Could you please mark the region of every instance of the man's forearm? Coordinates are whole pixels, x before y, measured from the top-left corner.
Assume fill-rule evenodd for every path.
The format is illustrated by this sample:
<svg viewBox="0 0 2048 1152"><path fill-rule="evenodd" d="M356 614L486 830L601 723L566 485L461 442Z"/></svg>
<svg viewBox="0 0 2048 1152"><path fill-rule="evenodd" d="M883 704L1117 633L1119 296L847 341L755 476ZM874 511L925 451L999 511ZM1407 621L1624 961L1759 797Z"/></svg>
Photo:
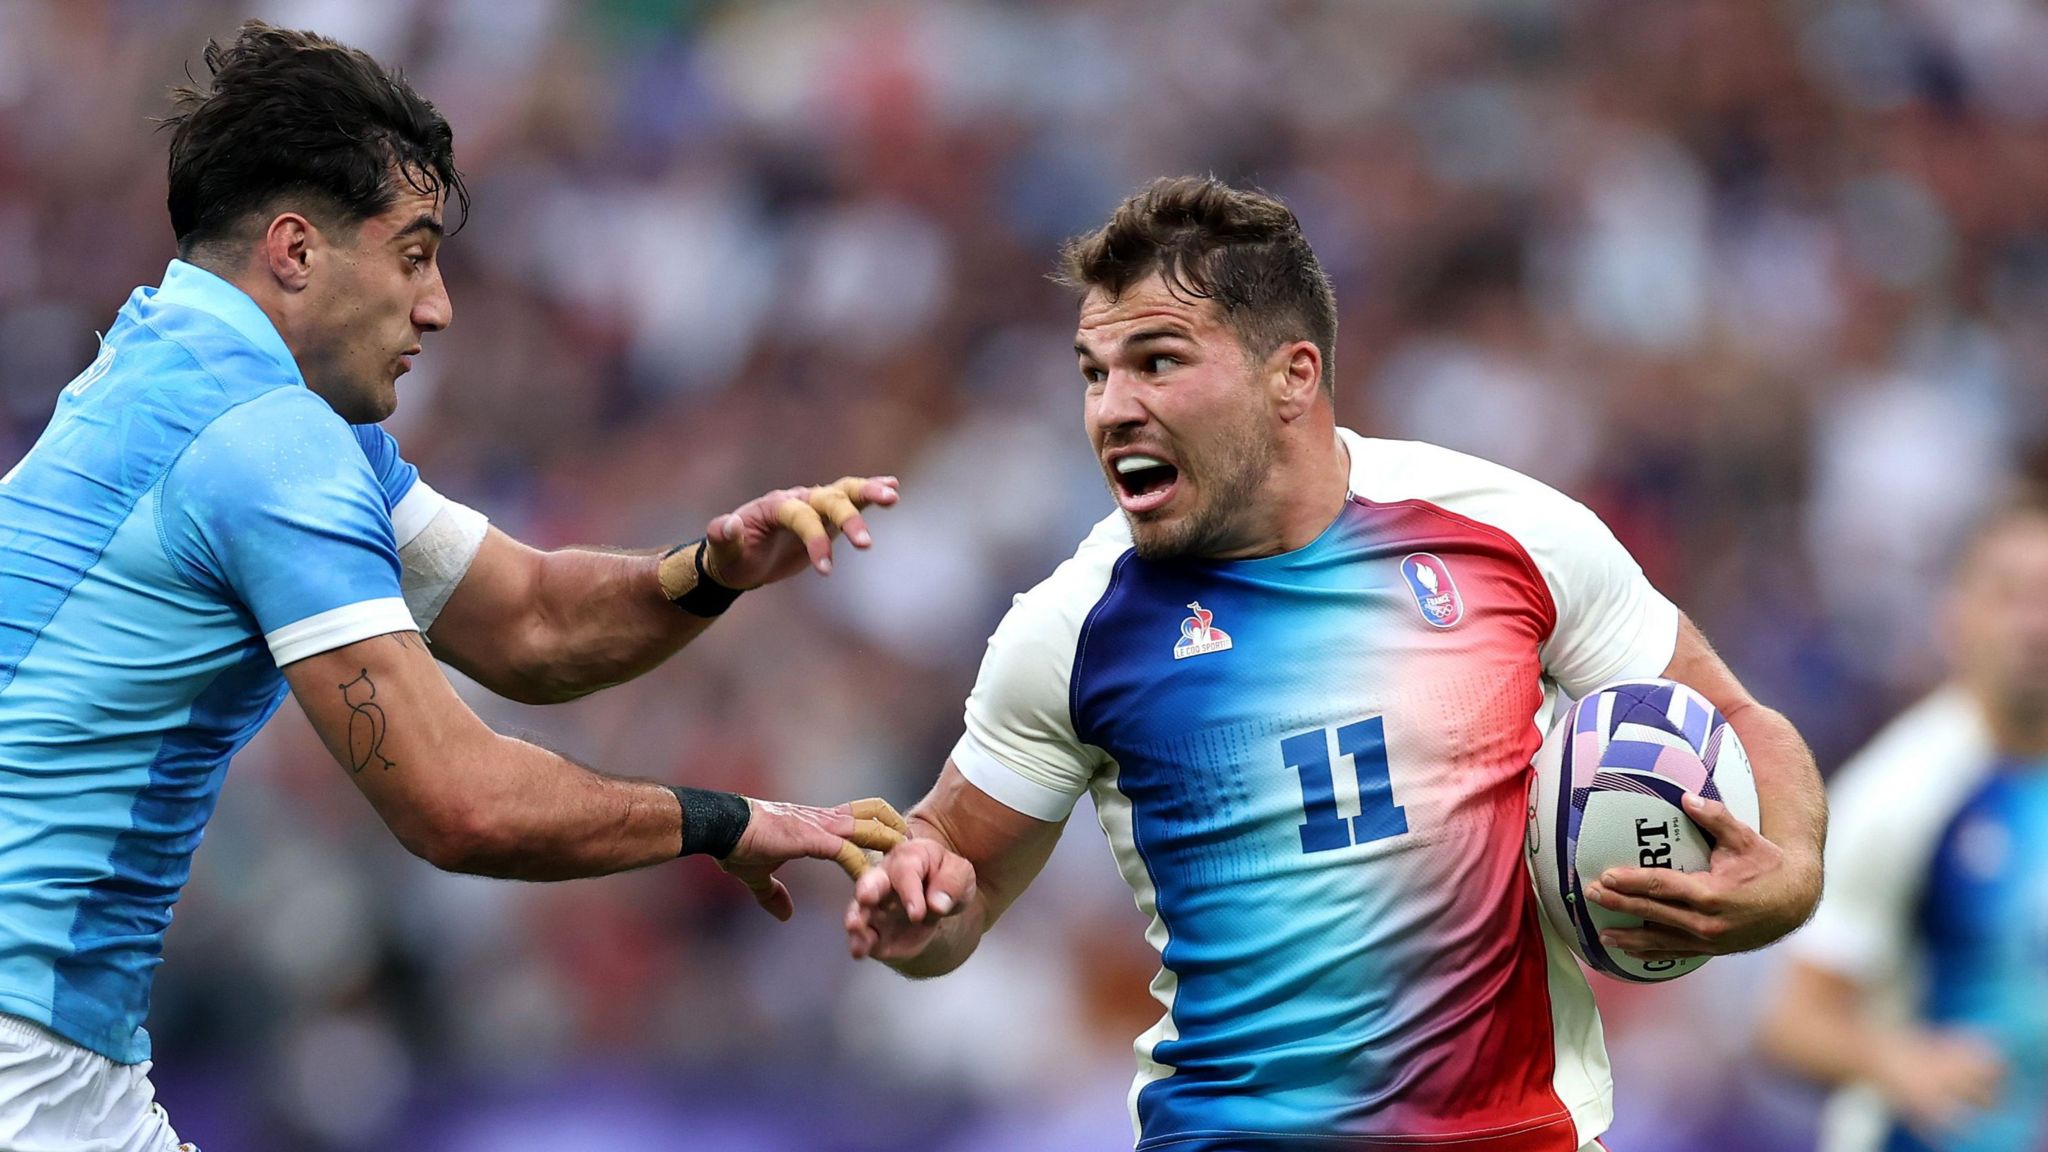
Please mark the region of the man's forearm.
<svg viewBox="0 0 2048 1152"><path fill-rule="evenodd" d="M519 683L511 695L530 702L555 702L574 698L636 678L663 663L709 626L712 618L683 611L664 592L664 575L671 590L688 590L695 578L685 551L670 559L664 574L662 555L613 553L566 548L541 555L534 589L528 637L513 673Z"/></svg>
<svg viewBox="0 0 2048 1152"><path fill-rule="evenodd" d="M609 874L675 859L683 843L683 818L676 794L661 783L602 775L529 743L498 736L477 753L490 762L447 773L466 782L459 794L443 794L398 816L393 826L411 849L444 870L522 880L557 880Z"/></svg>
<svg viewBox="0 0 2048 1152"><path fill-rule="evenodd" d="M1751 704L1729 719L1749 752L1760 795L1766 798L1764 825L1759 830L1780 847L1819 856L1824 846L1826 823L1825 789L1813 754L1790 721L1780 713L1760 704Z"/></svg>
<svg viewBox="0 0 2048 1152"><path fill-rule="evenodd" d="M1862 1007L1862 988L1845 978L1794 959L1784 972L1784 981L1768 1011L1763 1013L1758 1040L1767 1055L1802 1075L1831 1086L1877 1079L1885 1054L1898 1044L1897 1032L1872 1023Z"/></svg>
<svg viewBox="0 0 2048 1152"><path fill-rule="evenodd" d="M1825 837L1826 817L1825 791L1812 753L1787 717L1760 704L1750 703L1726 714L1750 759L1763 815L1759 833L1814 871L1818 897L1818 876Z"/></svg>

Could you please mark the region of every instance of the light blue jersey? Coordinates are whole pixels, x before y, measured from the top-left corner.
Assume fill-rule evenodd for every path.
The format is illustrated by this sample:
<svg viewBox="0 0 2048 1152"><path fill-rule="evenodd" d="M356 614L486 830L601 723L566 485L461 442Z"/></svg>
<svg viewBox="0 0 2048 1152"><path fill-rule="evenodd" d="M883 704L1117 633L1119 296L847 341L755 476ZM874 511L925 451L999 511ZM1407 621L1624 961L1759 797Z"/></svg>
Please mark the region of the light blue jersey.
<svg viewBox="0 0 2048 1152"><path fill-rule="evenodd" d="M49 425L30 452L0 480L0 1011L28 1019L123 1064L147 1059L150 1041L142 1026L162 939L230 760L281 703L285 689L279 666L368 637L416 628L402 595L394 511L417 519L417 475L381 428L348 426L303 380L284 342L255 302L228 283L194 266L173 261L160 288L134 292L87 370L64 389Z"/></svg>

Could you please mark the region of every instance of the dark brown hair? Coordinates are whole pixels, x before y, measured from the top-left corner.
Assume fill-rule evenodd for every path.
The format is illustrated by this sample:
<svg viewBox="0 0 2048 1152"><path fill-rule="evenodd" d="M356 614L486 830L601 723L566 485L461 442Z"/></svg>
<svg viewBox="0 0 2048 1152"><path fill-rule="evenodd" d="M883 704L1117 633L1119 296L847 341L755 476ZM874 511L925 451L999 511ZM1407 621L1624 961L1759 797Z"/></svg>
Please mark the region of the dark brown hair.
<svg viewBox="0 0 2048 1152"><path fill-rule="evenodd" d="M1258 191L1233 188L1210 176L1161 177L1121 204L1106 226L1068 241L1061 250L1059 281L1081 292L1099 288L1114 297L1151 275L1159 274L1177 295L1215 301L1249 352L1261 357L1286 343L1302 339L1315 343L1322 355L1321 387L1334 394L1334 343L1338 324L1334 293L1292 211L1279 200Z"/></svg>
<svg viewBox="0 0 2048 1152"><path fill-rule="evenodd" d="M173 88L174 114L160 123L172 129L167 204L181 256L202 245L231 240L250 215L268 208L299 210L327 226L351 227L388 209L397 199L400 178L421 195L445 194L467 213L468 194L453 159L452 130L434 106L365 53L316 34L249 21L230 44L210 41L203 55L212 83Z"/></svg>

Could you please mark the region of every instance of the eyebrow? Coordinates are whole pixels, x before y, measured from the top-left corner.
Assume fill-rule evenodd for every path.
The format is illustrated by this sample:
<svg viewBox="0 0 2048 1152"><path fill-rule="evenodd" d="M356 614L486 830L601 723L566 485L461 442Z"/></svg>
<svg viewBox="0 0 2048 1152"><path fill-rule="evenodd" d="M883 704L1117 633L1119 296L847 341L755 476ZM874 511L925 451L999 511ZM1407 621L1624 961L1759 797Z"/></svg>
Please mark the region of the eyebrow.
<svg viewBox="0 0 2048 1152"><path fill-rule="evenodd" d="M446 232L443 223L431 211L420 215L405 227L395 234L394 239L404 238L417 231L426 231L437 237L443 236Z"/></svg>
<svg viewBox="0 0 2048 1152"><path fill-rule="evenodd" d="M1121 347L1127 349L1137 345L1166 339L1193 340L1192 334L1178 327L1170 328L1151 328L1132 333L1121 342ZM1095 354L1080 342L1076 342L1074 348L1076 355L1082 357L1089 357Z"/></svg>

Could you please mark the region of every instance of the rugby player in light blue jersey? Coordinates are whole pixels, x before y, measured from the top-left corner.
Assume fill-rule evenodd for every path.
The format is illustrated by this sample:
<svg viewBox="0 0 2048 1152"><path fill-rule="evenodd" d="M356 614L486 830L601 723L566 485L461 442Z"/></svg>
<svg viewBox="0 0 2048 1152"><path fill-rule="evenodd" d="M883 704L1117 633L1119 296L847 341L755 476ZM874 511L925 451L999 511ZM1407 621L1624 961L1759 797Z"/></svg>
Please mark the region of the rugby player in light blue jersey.
<svg viewBox="0 0 2048 1152"><path fill-rule="evenodd" d="M138 289L119 312L90 367L64 388L46 432L0 480L0 1148L165 1152L179 1145L147 1079L149 1039L142 1027L164 932L231 758L292 691L315 728L405 847L444 869L536 880L600 875L699 852L715 857L780 918L791 910L773 869L793 857L835 858L857 872L861 852L899 839L879 802L815 809L603 775L486 728L453 691L436 656L506 696L535 703L570 698L646 673L691 640L742 590L829 564L834 532L867 546L861 507L896 501L893 477L773 492L711 522L705 540L655 555L534 551L428 487L381 428L411 355L453 316L436 258L449 199L466 206L448 125L432 106L362 53L317 36L250 23L231 44L208 46L209 90L180 89L170 152L169 207L180 254L158 287Z"/></svg>

